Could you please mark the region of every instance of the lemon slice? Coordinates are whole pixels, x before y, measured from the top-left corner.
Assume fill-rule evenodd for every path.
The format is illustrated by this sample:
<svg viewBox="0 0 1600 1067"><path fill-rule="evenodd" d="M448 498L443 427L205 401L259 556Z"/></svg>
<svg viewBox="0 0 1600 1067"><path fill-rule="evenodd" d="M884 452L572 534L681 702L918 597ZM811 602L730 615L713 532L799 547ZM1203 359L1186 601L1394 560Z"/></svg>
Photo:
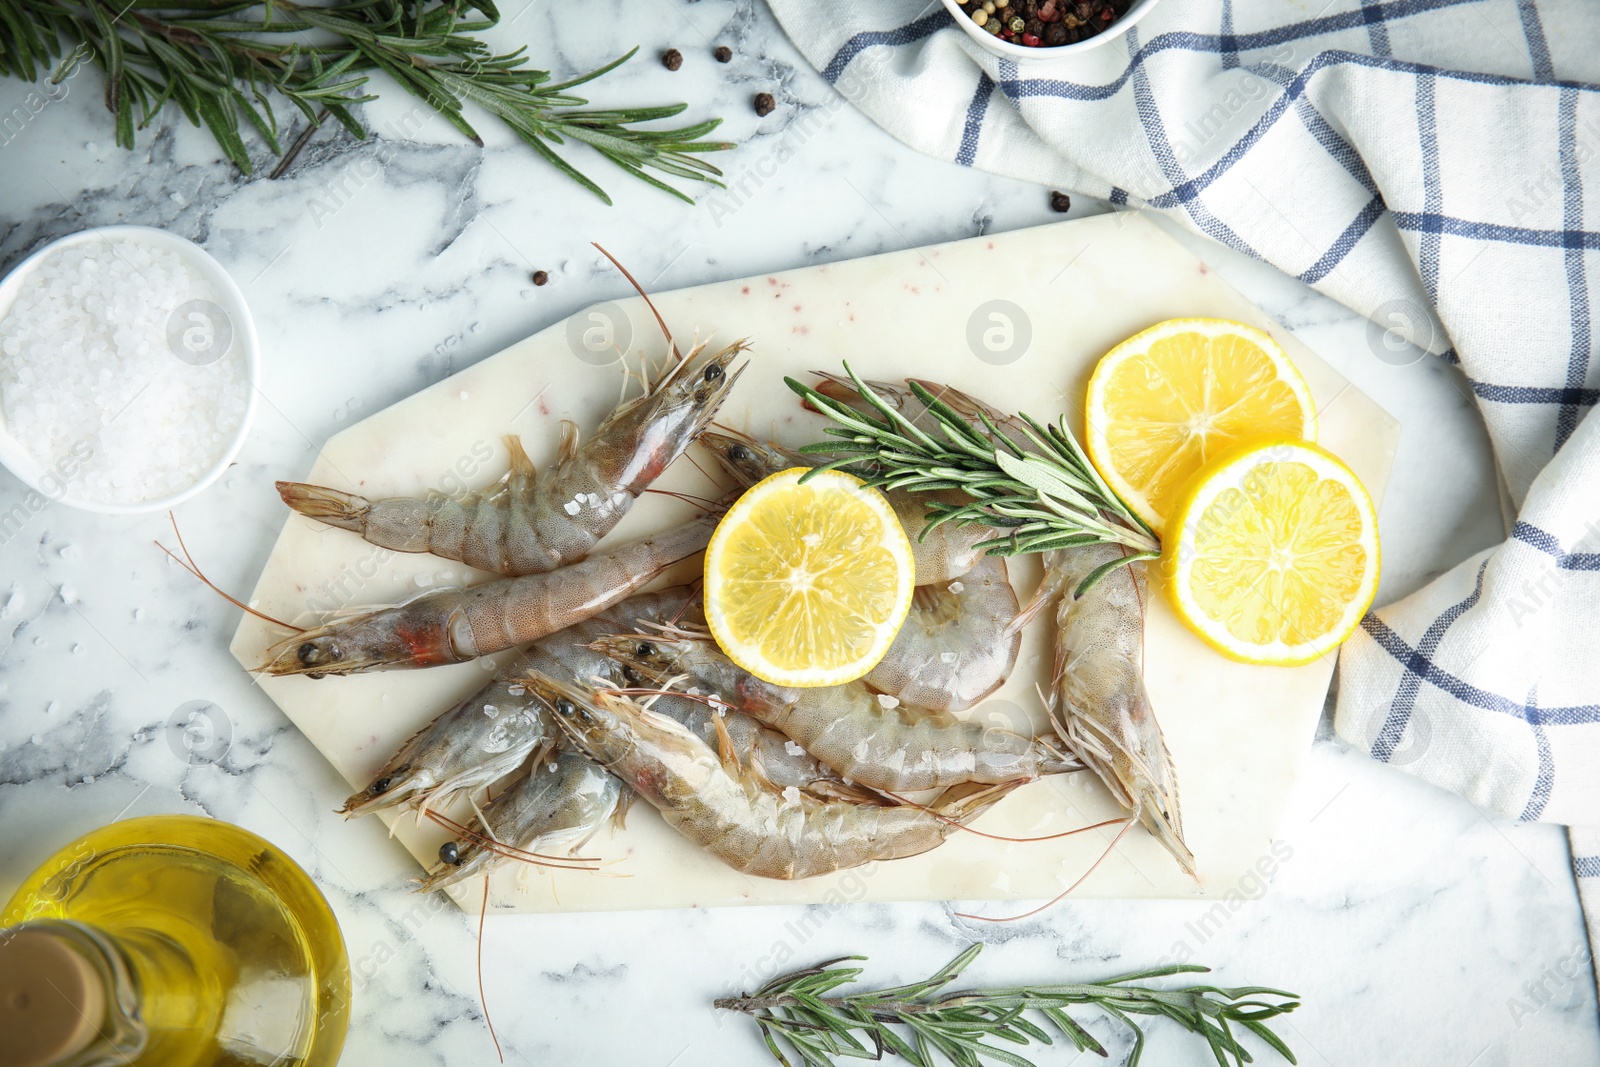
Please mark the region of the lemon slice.
<svg viewBox="0 0 1600 1067"><path fill-rule="evenodd" d="M764 479L746 492L719 523L706 550L704 595L707 624L720 647L741 667L767 682L803 688L839 684L865 676L886 654L908 612L915 583L911 543L885 497L852 476L836 471L822 472L800 485L807 468L792 468Z"/></svg>
<svg viewBox="0 0 1600 1067"><path fill-rule="evenodd" d="M1247 440L1284 437L1315 440L1316 416L1311 390L1280 345L1264 332L1244 324L1218 319L1190 318L1165 321L1117 345L1096 365L1087 390L1086 429L1088 455L1114 491L1159 534L1183 487L1207 461Z"/></svg>
<svg viewBox="0 0 1600 1067"><path fill-rule="evenodd" d="M1297 666L1322 656L1348 638L1373 600L1379 580L1380 552L1376 512L1370 496L1355 475L1331 453L1302 441L1283 440L1247 445L1221 457L1199 473L1176 506L1168 525L1164 562L1169 591L1179 617L1203 640L1230 657L1253 663Z"/></svg>

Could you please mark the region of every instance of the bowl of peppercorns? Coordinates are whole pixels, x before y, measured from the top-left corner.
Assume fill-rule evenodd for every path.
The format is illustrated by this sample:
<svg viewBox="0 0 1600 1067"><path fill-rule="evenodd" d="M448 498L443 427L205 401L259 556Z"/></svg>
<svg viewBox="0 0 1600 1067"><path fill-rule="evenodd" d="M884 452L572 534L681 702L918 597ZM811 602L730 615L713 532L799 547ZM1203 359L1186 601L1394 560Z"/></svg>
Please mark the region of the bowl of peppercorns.
<svg viewBox="0 0 1600 1067"><path fill-rule="evenodd" d="M1095 47L1121 35L1154 6L1157 0L942 0L963 31L985 49L1001 56L1023 60L1045 58Z"/></svg>

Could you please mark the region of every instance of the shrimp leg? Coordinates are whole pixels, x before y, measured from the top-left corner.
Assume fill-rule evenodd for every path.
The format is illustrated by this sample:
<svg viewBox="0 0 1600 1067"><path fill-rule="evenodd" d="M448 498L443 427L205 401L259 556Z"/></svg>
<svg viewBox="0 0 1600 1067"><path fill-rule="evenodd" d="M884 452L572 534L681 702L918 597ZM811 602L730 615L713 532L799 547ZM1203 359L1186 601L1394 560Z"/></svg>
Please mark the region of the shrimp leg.
<svg viewBox="0 0 1600 1067"><path fill-rule="evenodd" d="M306 483L278 481L277 488L284 502L301 514L356 533L372 543L401 552L428 552L502 575L515 576L549 572L581 559L623 518L635 500L708 425L744 367L727 369L746 344L740 341L701 361L699 348L675 365L648 393L616 409L587 441L580 444L572 424L565 422L559 456L554 465L538 473L515 435L504 439L512 460L509 472L492 491L377 499Z"/></svg>
<svg viewBox="0 0 1600 1067"><path fill-rule="evenodd" d="M676 722L650 712L630 700L534 675L526 683L552 703L558 724L578 748L619 775L677 831L735 869L759 877L790 879L812 877L869 863L925 853L1002 798L1015 784L951 790L924 809L912 806L877 806L774 793L749 776L725 764L709 746Z"/></svg>
<svg viewBox="0 0 1600 1067"><path fill-rule="evenodd" d="M714 527L715 516L709 516L551 573L496 580L466 589L439 589L397 605L346 617L298 634L270 647L260 670L273 675L303 674L318 677L381 669L417 668L466 661L532 641L594 615L642 589L670 565L704 548Z"/></svg>

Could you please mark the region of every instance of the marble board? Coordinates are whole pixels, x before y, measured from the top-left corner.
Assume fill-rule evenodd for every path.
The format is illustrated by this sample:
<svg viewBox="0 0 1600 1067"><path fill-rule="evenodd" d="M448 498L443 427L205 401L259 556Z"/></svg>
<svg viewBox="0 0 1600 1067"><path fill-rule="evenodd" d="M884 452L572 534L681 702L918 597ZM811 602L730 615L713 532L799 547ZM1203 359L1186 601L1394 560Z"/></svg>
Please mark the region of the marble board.
<svg viewBox="0 0 1600 1067"><path fill-rule="evenodd" d="M1121 213L660 294L654 300L677 338L750 339L749 366L718 421L795 445L819 438L822 420L801 410L780 379L850 362L867 377L923 376L964 388L1003 408L1080 423L1083 390L1095 361L1118 341L1165 318L1194 315L1233 318L1265 329L1282 343L1310 382L1319 410L1319 441L1347 461L1380 502L1399 434L1398 422L1142 215ZM1299 668L1254 667L1225 660L1188 634L1156 594L1147 623L1147 685L1177 767L1187 836L1200 876L1192 881L1141 827L1131 831L1075 892L1082 897L1220 898L1256 883L1297 768L1308 751L1333 669L1333 656ZM490 485L507 466L500 435L517 432L536 464L554 459L561 417L592 428L616 402L625 382L618 350L659 362L667 346L641 299L633 298L589 308L331 437L310 471L281 475L379 496ZM1045 899L1077 880L1106 848L1114 827L1048 842L1007 843L960 832L932 853L794 883L751 878L724 866L675 834L645 804L636 804L622 830L602 830L582 851L607 861L600 874L509 865L490 876L489 909L542 912L852 901ZM506 654L472 664L324 679L262 677L259 684L355 789L364 786L410 733L488 681ZM386 552L350 534L291 514L264 567L250 603L265 613L304 625L319 611L385 604L439 585L472 583L490 576L437 557ZM1117 807L1089 774L1036 781L1008 797L973 825L991 834L1034 838L1113 818ZM1017 668L1003 689L966 715L1012 729L1036 731L1045 725L1035 690L1049 664L1048 627L1038 622L1026 634ZM679 500L647 494L605 543L618 544L683 521L693 510ZM396 840L425 865L433 862L445 831L407 816L388 817ZM246 614L230 646L239 663L252 669L282 632ZM693 451L664 474L657 487L705 495L714 485ZM1036 561L1011 561L1011 579L1024 599L1039 580ZM460 906L475 911L485 898L481 879L451 890ZM688 580L699 564L690 560L662 580ZM984 914L1012 914L1018 906L988 905Z"/></svg>

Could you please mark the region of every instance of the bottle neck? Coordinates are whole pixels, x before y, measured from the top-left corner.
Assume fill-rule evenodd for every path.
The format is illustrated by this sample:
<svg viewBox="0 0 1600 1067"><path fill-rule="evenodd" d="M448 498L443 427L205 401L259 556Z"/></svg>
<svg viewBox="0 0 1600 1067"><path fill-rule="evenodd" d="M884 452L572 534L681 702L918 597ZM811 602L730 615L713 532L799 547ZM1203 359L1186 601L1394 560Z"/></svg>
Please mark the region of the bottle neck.
<svg viewBox="0 0 1600 1067"><path fill-rule="evenodd" d="M130 1064L144 1050L148 1036L140 1011L141 993L135 970L115 939L95 927L67 920L37 920L0 930L0 1062L25 1067L95 1067Z"/></svg>

